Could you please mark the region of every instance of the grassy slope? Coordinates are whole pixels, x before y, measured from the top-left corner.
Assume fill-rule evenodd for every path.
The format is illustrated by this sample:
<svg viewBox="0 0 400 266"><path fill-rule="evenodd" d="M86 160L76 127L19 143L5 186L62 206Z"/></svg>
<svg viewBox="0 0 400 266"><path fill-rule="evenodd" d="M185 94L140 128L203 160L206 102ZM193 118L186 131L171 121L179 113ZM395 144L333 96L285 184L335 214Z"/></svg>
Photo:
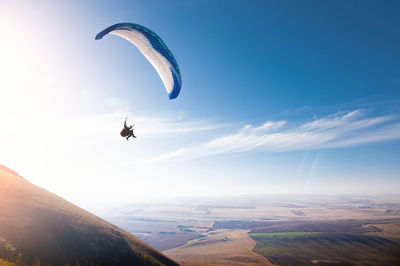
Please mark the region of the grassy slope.
<svg viewBox="0 0 400 266"><path fill-rule="evenodd" d="M11 262L21 258L24 263L31 264L39 259L43 265L51 264L56 265L74 264L103 265L176 265L176 263L137 239L127 232L66 201L55 195L30 183L6 167L0 165L0 257Z"/></svg>
<svg viewBox="0 0 400 266"><path fill-rule="evenodd" d="M272 263L282 265L313 265L317 264L326 265L357 265L361 264L366 265L400 265L400 241L397 239L390 239L374 236L359 234L338 233L336 232L328 233L306 232L285 232L281 233L257 233L249 235L257 242L254 251L268 258Z"/></svg>

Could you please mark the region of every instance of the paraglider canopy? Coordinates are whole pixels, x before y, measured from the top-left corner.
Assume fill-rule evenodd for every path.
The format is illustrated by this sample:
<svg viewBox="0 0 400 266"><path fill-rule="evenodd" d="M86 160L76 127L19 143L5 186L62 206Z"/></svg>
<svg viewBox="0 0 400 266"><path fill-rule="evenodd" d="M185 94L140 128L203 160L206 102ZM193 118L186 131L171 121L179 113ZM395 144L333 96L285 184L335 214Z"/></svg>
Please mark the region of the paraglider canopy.
<svg viewBox="0 0 400 266"><path fill-rule="evenodd" d="M176 60L168 48L159 36L149 29L141 25L130 23L118 23L105 29L96 35L95 40L102 39L105 35L110 34L118 35L134 44L153 66L159 75L167 91L170 100L175 98L178 96L181 89L181 74Z"/></svg>

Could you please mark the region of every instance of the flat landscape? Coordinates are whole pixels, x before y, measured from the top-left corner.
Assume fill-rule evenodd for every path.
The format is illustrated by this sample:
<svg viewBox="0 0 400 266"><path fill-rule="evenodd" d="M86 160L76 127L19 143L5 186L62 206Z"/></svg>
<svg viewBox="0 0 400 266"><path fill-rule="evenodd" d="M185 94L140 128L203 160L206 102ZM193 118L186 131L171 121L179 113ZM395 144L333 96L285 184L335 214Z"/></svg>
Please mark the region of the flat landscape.
<svg viewBox="0 0 400 266"><path fill-rule="evenodd" d="M299 232L284 232L280 233L258 233L249 235L258 243L254 251L266 257L273 263L279 265L308 265L321 264L326 265L330 264L349 265L400 265L400 259L399 253L400 243L399 239L389 239L381 237L360 234L336 233Z"/></svg>
<svg viewBox="0 0 400 266"><path fill-rule="evenodd" d="M104 209L100 215L128 231L183 265L266 265L271 264L288 265L355 265L359 264L372 265L400 265L400 196L395 195L383 196L354 196L336 195L332 196L316 195L278 195L276 196L250 196L218 198L181 198L143 204L128 204L122 207Z"/></svg>

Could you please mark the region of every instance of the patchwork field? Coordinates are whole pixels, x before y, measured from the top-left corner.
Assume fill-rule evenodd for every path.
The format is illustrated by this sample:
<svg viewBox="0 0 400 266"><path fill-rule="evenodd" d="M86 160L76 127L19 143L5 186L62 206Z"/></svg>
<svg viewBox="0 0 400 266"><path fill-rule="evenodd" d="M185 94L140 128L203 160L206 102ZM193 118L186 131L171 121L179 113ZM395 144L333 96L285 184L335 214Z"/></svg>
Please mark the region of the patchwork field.
<svg viewBox="0 0 400 266"><path fill-rule="evenodd" d="M257 242L254 251L266 257L273 263L279 265L313 265L317 264L330 265L400 265L400 240L360 234L332 233L304 232L286 232L282 233L257 233L249 235Z"/></svg>
<svg viewBox="0 0 400 266"><path fill-rule="evenodd" d="M255 246L255 242L249 237L247 230L220 230L207 233L203 238L198 239L187 242L185 245L172 249L163 252L168 256L173 258L183 265L273 265L264 257L259 255L252 251Z"/></svg>
<svg viewBox="0 0 400 266"><path fill-rule="evenodd" d="M147 204L130 204L123 208L114 209L110 208L106 214L100 214L108 220L130 232L159 250L182 265L269 265L273 264L286 265L352 265L356 264L373 265L400 265L400 197L396 196L292 196L270 196L214 198L197 198L166 200Z"/></svg>

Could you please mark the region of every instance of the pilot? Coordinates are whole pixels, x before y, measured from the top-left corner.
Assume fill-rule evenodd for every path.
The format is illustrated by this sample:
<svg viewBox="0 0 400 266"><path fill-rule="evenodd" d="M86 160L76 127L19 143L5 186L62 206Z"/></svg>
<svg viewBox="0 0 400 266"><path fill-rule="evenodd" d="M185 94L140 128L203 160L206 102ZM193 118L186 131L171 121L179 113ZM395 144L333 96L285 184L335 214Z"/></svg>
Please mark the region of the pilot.
<svg viewBox="0 0 400 266"><path fill-rule="evenodd" d="M124 123L124 127L121 131L120 134L122 137L126 137L126 138L128 141L130 137L136 138L136 137L133 132L133 127L134 125L127 126L126 121L127 123L127 118Z"/></svg>

